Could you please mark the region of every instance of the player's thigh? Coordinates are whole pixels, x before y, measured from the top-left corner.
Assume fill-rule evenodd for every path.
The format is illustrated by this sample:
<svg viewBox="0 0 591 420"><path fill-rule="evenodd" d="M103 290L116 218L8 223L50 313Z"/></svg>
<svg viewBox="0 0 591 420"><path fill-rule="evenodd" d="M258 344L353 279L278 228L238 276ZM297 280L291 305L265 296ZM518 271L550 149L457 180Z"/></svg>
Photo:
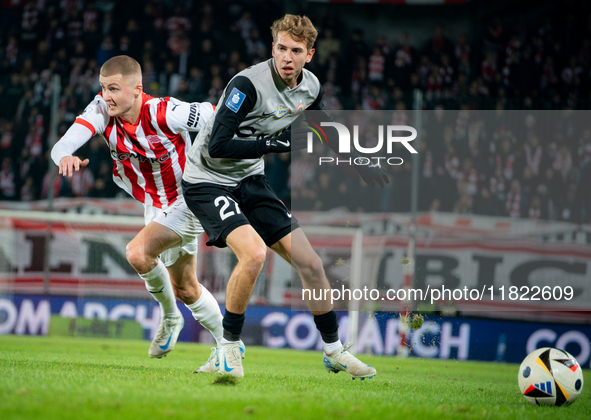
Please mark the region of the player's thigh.
<svg viewBox="0 0 591 420"><path fill-rule="evenodd" d="M270 247L288 262L298 268L310 267L314 270L320 270L319 257L309 242L302 229L298 227Z"/></svg>
<svg viewBox="0 0 591 420"><path fill-rule="evenodd" d="M145 226L130 242L127 247L128 251L140 254L145 255L151 258L155 258L167 249L177 246L181 244L181 239L177 233L167 227L160 224L154 221L152 221Z"/></svg>
<svg viewBox="0 0 591 420"><path fill-rule="evenodd" d="M248 225L249 221L241 209L239 199L234 195L231 187L207 183L191 184L183 182L184 196L188 207L200 222L208 237L207 245L214 246L222 248L226 246L226 239L231 232L241 226Z"/></svg>
<svg viewBox="0 0 591 420"><path fill-rule="evenodd" d="M235 254L238 260L254 259L258 259L264 262L267 247L264 241L251 225L242 225L230 232L226 239L226 243Z"/></svg>
<svg viewBox="0 0 591 420"><path fill-rule="evenodd" d="M173 264L167 267L169 272L172 284L178 289L185 290L194 290L198 288L197 269L197 254L193 255L181 252L180 254Z"/></svg>
<svg viewBox="0 0 591 420"><path fill-rule="evenodd" d="M198 249L198 237L204 231L199 221L189 209L182 195L170 206L157 213L153 221L175 232L180 240L163 250L160 256L165 266L169 267L173 265L179 257L186 254L191 255L197 255Z"/></svg>
<svg viewBox="0 0 591 420"><path fill-rule="evenodd" d="M267 245L270 247L284 237L288 235L291 231L299 226L298 222L276 195L268 183L265 176L261 175L256 175L244 179L239 185L236 193L239 197L243 211L250 223Z"/></svg>

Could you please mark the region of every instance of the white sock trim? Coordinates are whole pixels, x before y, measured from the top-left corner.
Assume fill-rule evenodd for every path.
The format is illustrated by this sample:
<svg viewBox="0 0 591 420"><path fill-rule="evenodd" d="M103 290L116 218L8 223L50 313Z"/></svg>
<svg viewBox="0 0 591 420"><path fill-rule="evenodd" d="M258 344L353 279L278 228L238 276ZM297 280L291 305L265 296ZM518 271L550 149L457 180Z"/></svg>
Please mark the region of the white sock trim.
<svg viewBox="0 0 591 420"><path fill-rule="evenodd" d="M143 274L139 274L140 277L146 281L150 281L158 279L163 273L163 271L167 271L165 272L168 273L165 266L164 265L160 259L157 264L152 270L147 273Z"/></svg>
<svg viewBox="0 0 591 420"><path fill-rule="evenodd" d="M342 344L340 340L335 341L337 342L331 343L324 343L324 349L325 353L329 354L329 355L340 349L342 346Z"/></svg>
<svg viewBox="0 0 591 420"><path fill-rule="evenodd" d="M195 302L189 305L185 304L186 307L193 312L198 311L202 308L209 298L211 296L213 299L213 295L202 285L201 286L201 294L198 300Z"/></svg>

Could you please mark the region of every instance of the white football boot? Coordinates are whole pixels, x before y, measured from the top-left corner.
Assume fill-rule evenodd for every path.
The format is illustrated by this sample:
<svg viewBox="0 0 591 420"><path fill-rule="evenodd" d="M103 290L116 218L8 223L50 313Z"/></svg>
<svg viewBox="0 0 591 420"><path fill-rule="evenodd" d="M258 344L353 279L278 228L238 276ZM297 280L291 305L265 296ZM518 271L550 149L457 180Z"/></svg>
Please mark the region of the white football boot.
<svg viewBox="0 0 591 420"><path fill-rule="evenodd" d="M219 348L215 347L212 347L210 356L206 362L193 373L218 373L220 364L219 361ZM241 354L241 358L244 359L245 357L245 346L241 339L239 342L239 349Z"/></svg>
<svg viewBox="0 0 591 420"><path fill-rule="evenodd" d="M377 372L375 368L362 362L353 355L347 351L353 344L349 343L334 352L330 355L324 352L323 362L325 367L329 373L332 372L337 373L341 371L345 371L351 375L353 380L356 378L363 380L367 377L369 379L376 375Z"/></svg>
<svg viewBox="0 0 591 420"><path fill-rule="evenodd" d="M184 325L184 319L182 315L178 317L164 317L162 318L156 334L150 346L148 354L152 358L160 358L167 355L171 351L173 350L177 341L180 332Z"/></svg>
<svg viewBox="0 0 591 420"><path fill-rule="evenodd" d="M218 354L219 362L219 367L217 372L221 374L228 374L237 377L244 377L244 371L242 365L242 357L240 349L240 342L232 342L230 343L223 343L219 348Z"/></svg>

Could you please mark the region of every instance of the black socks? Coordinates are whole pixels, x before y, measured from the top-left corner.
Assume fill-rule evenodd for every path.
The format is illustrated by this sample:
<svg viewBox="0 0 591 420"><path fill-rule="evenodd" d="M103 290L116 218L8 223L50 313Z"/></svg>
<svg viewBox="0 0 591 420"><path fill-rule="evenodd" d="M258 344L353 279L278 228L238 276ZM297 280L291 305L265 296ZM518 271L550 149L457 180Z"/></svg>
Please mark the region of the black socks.
<svg viewBox="0 0 591 420"><path fill-rule="evenodd" d="M314 315L314 321L318 330L322 337L323 342L328 344L333 343L339 340L337 313L333 310L325 314L319 315Z"/></svg>
<svg viewBox="0 0 591 420"><path fill-rule="evenodd" d="M223 318L223 338L229 341L239 341L243 326L245 321L245 317L244 313L240 314L232 313L226 309L225 314Z"/></svg>
<svg viewBox="0 0 591 420"><path fill-rule="evenodd" d="M325 314L319 315L314 315L314 321L318 330L322 337L323 342L328 343L326 344L337 342L339 339L337 313L333 310ZM236 341L240 340L240 337L245 320L245 315L231 312L226 309L223 321L223 339L230 341Z"/></svg>

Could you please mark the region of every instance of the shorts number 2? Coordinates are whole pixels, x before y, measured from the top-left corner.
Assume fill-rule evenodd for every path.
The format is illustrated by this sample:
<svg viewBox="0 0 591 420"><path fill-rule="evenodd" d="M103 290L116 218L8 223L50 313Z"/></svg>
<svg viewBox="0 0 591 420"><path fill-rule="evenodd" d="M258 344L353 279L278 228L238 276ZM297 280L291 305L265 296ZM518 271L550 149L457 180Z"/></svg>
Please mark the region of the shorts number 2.
<svg viewBox="0 0 591 420"><path fill-rule="evenodd" d="M239 208L237 203L232 199L224 196L220 196L215 199L214 203L217 208L222 204L220 211L220 216L221 220L225 220L227 218L236 214L240 214L241 212ZM227 209L230 205L230 201L233 202L236 212Z"/></svg>

